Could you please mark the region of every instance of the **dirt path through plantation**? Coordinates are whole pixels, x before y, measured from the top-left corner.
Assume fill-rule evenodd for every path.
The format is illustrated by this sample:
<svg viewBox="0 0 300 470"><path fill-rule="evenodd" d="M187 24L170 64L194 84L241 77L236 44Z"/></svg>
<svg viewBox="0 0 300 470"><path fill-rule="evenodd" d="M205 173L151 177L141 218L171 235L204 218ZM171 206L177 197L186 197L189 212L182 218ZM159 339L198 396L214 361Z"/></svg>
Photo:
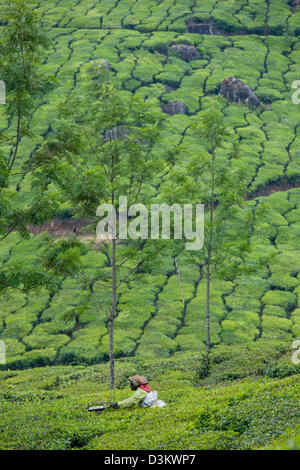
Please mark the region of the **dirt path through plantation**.
<svg viewBox="0 0 300 470"><path fill-rule="evenodd" d="M72 234L76 234L76 236L82 240L91 241L95 238L95 234L86 232L86 228L90 222L88 219L76 219L66 218L62 219L55 217L52 221L44 224L40 227L34 226L29 226L29 231L36 236L42 232L47 231L57 237L69 236ZM300 182L297 184L290 184L286 178L280 183L270 183L263 188L247 196L246 200L251 200L258 197L264 196L268 196L274 193L300 187Z"/></svg>
<svg viewBox="0 0 300 470"><path fill-rule="evenodd" d="M263 188L253 193L248 195L246 199L249 200L255 199L255 198L263 196L268 196L274 193L289 190L289 189L300 188L300 182L296 183L298 184L290 184L286 178L280 183L271 183L267 185Z"/></svg>
<svg viewBox="0 0 300 470"><path fill-rule="evenodd" d="M90 222L88 219L76 219L66 218L62 219L55 217L52 221L44 224L40 227L36 226L29 226L28 229L32 234L37 235L45 231L47 231L52 234L58 237L69 236L72 234L76 234L79 238L89 240L93 240L94 236L92 233L86 233L86 228Z"/></svg>

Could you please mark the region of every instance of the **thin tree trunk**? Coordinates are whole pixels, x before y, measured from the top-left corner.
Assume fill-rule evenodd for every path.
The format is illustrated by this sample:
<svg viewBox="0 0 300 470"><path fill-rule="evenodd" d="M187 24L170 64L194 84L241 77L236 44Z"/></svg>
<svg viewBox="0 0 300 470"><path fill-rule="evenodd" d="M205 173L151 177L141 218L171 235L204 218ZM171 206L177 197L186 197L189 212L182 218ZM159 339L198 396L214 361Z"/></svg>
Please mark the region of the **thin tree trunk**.
<svg viewBox="0 0 300 470"><path fill-rule="evenodd" d="M13 167L17 155L19 144L21 133L21 114L20 107L18 107L18 113L17 132L15 149L13 155L12 160L9 166L10 171ZM20 42L21 56L22 61L23 75L25 81L26 79L26 74L25 61L24 57L23 42L21 38Z"/></svg>
<svg viewBox="0 0 300 470"><path fill-rule="evenodd" d="M208 355L210 351L210 271L210 264L208 264L207 274L206 279L206 344L207 362L208 360Z"/></svg>
<svg viewBox="0 0 300 470"><path fill-rule="evenodd" d="M212 149L211 171L212 177L211 195L210 206L210 227L209 234L208 253L206 267L207 267L206 271L206 365L208 368L209 362L210 342L210 288L211 266L211 257L213 237L214 202L215 182L215 145L213 142Z"/></svg>
<svg viewBox="0 0 300 470"><path fill-rule="evenodd" d="M113 237L112 244L112 307L109 319L109 355L110 375L110 379L109 386L110 390L114 390L114 330L114 321L116 314L116 300L117 296L116 275L116 241Z"/></svg>
<svg viewBox="0 0 300 470"><path fill-rule="evenodd" d="M175 260L175 265L177 273L178 279L179 284L181 288L182 297L183 307L185 307L185 301L183 285L181 279L180 273L177 260L177 257L175 257L174 262Z"/></svg>
<svg viewBox="0 0 300 470"><path fill-rule="evenodd" d="M116 273L116 240L114 235L112 241L112 257L111 261L112 273L112 306L110 315L109 320L109 362L110 372L109 389L112 390L114 389L114 378L115 380L114 368L115 364L114 363L115 359L114 354L114 322L116 314L116 298L117 294ZM112 154L111 165L112 165L110 181L112 190L111 195L112 204L114 207L115 201L115 160L118 160L118 150L117 145L115 139L116 151L117 158L114 153Z"/></svg>
<svg viewBox="0 0 300 470"><path fill-rule="evenodd" d="M21 122L20 109L18 112L17 133L16 140L16 142L14 151L13 155L12 160L9 166L9 170L11 170L13 166L14 165L18 150L20 138L21 130Z"/></svg>

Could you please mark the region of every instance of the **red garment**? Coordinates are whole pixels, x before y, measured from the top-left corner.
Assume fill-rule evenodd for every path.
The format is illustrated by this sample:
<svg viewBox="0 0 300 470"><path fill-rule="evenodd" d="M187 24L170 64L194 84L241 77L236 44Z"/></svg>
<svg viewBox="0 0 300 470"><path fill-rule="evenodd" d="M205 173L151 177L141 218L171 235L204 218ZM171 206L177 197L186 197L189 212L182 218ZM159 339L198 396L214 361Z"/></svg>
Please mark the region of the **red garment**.
<svg viewBox="0 0 300 470"><path fill-rule="evenodd" d="M148 384L144 385L140 385L139 388L140 388L147 392L148 393L152 391L149 386Z"/></svg>

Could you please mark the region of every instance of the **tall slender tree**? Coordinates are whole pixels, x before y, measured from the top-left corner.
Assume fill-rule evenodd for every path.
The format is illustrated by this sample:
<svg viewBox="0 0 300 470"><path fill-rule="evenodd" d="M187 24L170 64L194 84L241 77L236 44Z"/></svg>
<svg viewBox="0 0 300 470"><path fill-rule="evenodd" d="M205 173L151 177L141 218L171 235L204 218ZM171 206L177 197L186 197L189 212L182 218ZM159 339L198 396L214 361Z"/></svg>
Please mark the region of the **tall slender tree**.
<svg viewBox="0 0 300 470"><path fill-rule="evenodd" d="M34 192L31 203L24 207L20 202L20 197L15 185L11 183L12 177L17 175L21 178L31 171L27 161L21 153L22 139L26 137L35 138L29 127L30 119L35 108L40 102L44 95L54 83L53 77L47 76L43 73L41 67L43 54L47 53L50 43L42 26L40 17L25 0L10 0L2 3L0 10L1 23L0 32L0 79L5 85L5 104L0 105L2 112L10 124L8 129L0 129L0 242L4 243L12 231L18 231L22 237L29 237L27 226L31 224L41 224L54 213L57 202L54 195ZM0 268L0 293L7 292L11 289L31 289L45 284L51 277L46 266L31 267L25 263L21 265ZM68 247L64 245L65 257Z"/></svg>
<svg viewBox="0 0 300 470"><path fill-rule="evenodd" d="M252 206L245 201L247 190L246 174L241 163L236 164L237 153L236 144L233 143L229 157L222 153L223 144L230 145L229 132L224 123L224 118L219 108L218 103L213 100L209 109L203 112L199 120L193 124L193 133L206 146L206 151L202 151L200 155L194 155L187 163L185 168L178 171L176 167L171 171L168 183L164 187L165 198L172 202L186 202L201 203L205 204L204 233L204 243L201 250L184 251L189 258L205 276L206 282L206 342L207 364L211 345L211 281L214 276L232 280L242 273L249 273L258 268L247 262L247 255L250 250L249 241L253 220L253 213ZM177 191L172 190L177 186Z"/></svg>
<svg viewBox="0 0 300 470"><path fill-rule="evenodd" d="M129 96L113 84L112 76L101 63L88 64L81 80L83 86L67 97L61 108L61 112L58 123L53 125L53 134L36 155L33 161L37 183L44 188L50 182L60 191L62 198L70 204L74 216L82 219L87 218L91 220L90 229L94 231L99 220L95 217L99 204L107 204L116 215L116 228L112 227L112 233L98 245L98 249L106 255L108 270L100 268L94 276L84 279L85 284L92 293L96 286L110 291L111 296L108 317L110 377L110 389L114 389L114 322L117 315L117 305L120 286L134 273L141 270L144 265L154 259L159 248L156 241L151 242L143 239L124 239L120 232L128 229L136 233L139 225L148 231L148 223L142 216L143 211L138 203L149 204L153 193L153 179L167 170L172 162L176 152L172 149L158 147L162 113L150 99L145 101L135 96ZM120 220L120 197L127 197L127 207L137 204L134 209L141 214L136 227Z"/></svg>
<svg viewBox="0 0 300 470"><path fill-rule="evenodd" d="M32 136L27 125L38 100L42 97L49 87L52 79L41 72L40 67L42 54L49 48L50 44L37 13L29 6L25 0L10 0L1 6L1 20L6 25L1 28L0 43L0 75L5 84L6 92L6 102L5 111L6 115L14 120L14 126L9 128L9 132L0 134L2 139L7 145L8 153L2 157L9 171L13 169L17 159L21 138L26 135Z"/></svg>

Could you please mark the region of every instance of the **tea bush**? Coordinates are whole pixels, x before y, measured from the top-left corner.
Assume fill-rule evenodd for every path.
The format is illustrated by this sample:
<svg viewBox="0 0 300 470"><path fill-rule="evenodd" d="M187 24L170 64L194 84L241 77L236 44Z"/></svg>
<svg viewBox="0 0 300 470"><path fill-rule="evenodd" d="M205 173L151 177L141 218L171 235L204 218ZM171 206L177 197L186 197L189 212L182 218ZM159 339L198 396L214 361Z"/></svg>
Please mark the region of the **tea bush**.
<svg viewBox="0 0 300 470"><path fill-rule="evenodd" d="M65 94L64 85L83 85L92 60L103 58L110 62L113 78L125 96L153 97L158 108L170 101L179 99L186 104L189 113L165 117L162 127L163 144L178 144L183 153L174 166L174 170L185 171L191 157L201 158L208 149L193 135L191 124L199 119L199 112L209 107L211 95L218 95L221 80L233 75L244 81L262 101L260 107L254 110L241 103L231 103L219 96L216 106L224 113L226 126L232 130L229 144L221 151L224 161L229 158L246 173L250 198L263 193L251 202L255 217L249 242L253 250L248 259L250 266L257 266L266 254L275 256L252 276L225 283L213 279L211 301L212 339L213 349L225 343L236 347L243 343L270 342L276 337L290 341L299 337L299 293L300 278L299 235L300 188L287 189L291 185L298 186L300 181L298 107L291 105L291 84L299 78L300 30L300 8L292 12L288 1L271 0L268 6L263 2L217 1L163 0L158 4L145 1L80 0L75 4L70 0L35 2L35 10L43 15L52 44L44 59L43 70L55 74L58 88L47 93L32 114L30 129L37 134L20 140L20 161L10 184L19 190L12 204L24 209L32 200L30 174L22 178L18 174L24 161L43 140L57 114L57 108ZM10 298L0 298L0 338L8 344L8 367L24 367L36 364L77 363L89 364L104 360L108 353L107 308L111 293L95 289L92 303L86 311L76 310L82 303L84 291L78 280L61 280L56 292L41 292L36 295L13 292ZM153 270L126 284L118 300L118 315L116 319L116 351L118 356L138 355L139 359L183 354L187 351L203 351L205 347L205 281L196 267L186 261L182 251L177 256L185 300L185 309L172 254L159 258ZM23 240L13 231L0 246L0 263L6 270L18 265L35 264L40 249L39 236ZM92 249L82 256L83 275L95 275L98 270L109 270L107 257ZM173 44L189 44L195 46L201 56L199 60L185 62L171 49ZM208 35L186 32L190 21L210 23L217 34ZM169 177L165 173L163 181L156 177L146 190L155 200ZM69 205L63 203L58 212L59 217L72 217ZM256 212L265 203L269 208L263 219L256 217ZM0 110L1 130L11 124Z"/></svg>
<svg viewBox="0 0 300 470"><path fill-rule="evenodd" d="M265 304L277 305L282 307L283 308L288 312L295 308L297 304L297 297L293 293L285 291L277 290L269 290L262 298L262 302Z"/></svg>

